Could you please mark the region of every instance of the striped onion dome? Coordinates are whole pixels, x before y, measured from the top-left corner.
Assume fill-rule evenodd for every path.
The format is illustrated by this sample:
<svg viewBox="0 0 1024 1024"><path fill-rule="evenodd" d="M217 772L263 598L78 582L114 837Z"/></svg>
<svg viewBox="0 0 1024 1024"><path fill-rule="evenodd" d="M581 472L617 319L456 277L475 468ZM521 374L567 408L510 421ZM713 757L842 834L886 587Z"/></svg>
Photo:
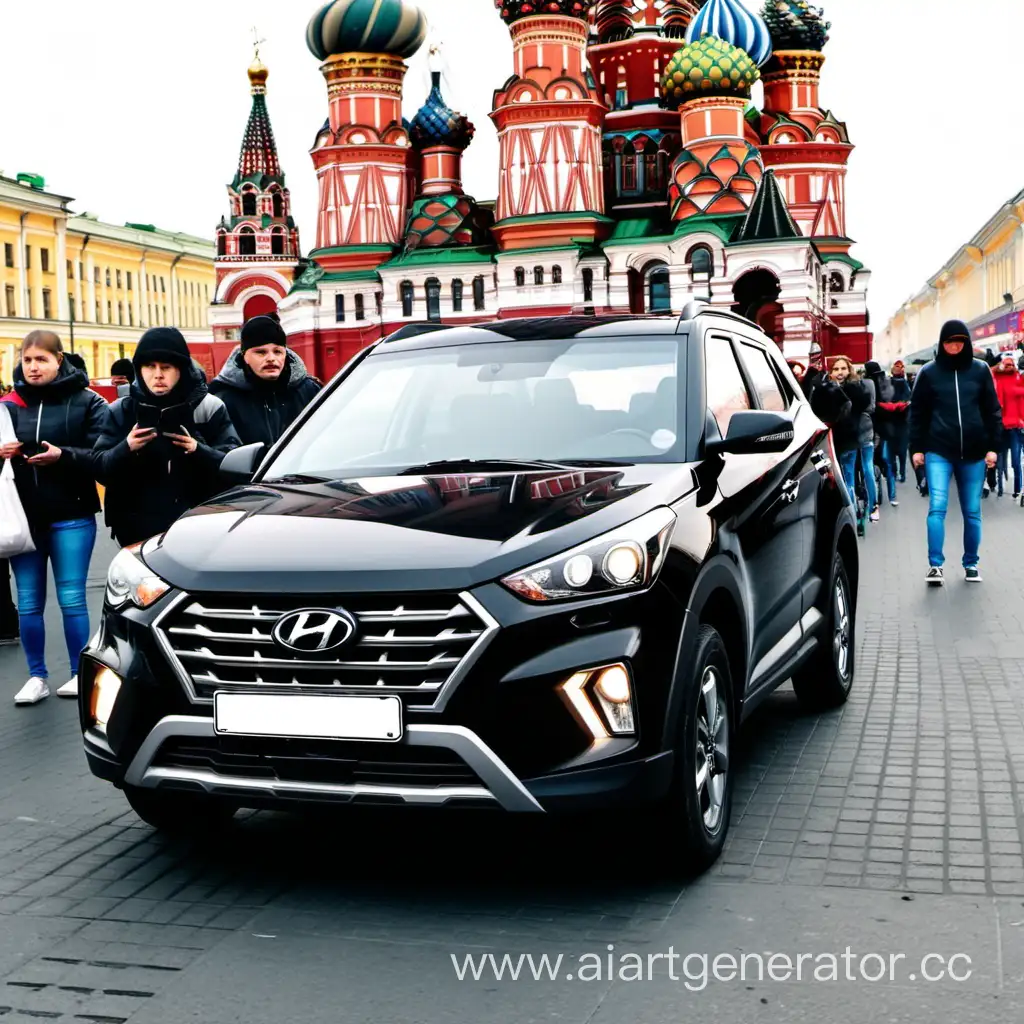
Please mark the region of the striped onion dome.
<svg viewBox="0 0 1024 1024"><path fill-rule="evenodd" d="M332 0L322 6L309 22L306 39L309 50L320 60L327 60L331 55L343 53L381 53L403 58L411 57L423 44L427 31L426 16L408 0Z"/></svg>
<svg viewBox="0 0 1024 1024"><path fill-rule="evenodd" d="M772 40L768 27L760 16L751 12L738 0L708 0L690 24L686 36L687 43L695 43L705 36L712 36L725 41L749 54L755 64L759 67L767 63L772 53Z"/></svg>

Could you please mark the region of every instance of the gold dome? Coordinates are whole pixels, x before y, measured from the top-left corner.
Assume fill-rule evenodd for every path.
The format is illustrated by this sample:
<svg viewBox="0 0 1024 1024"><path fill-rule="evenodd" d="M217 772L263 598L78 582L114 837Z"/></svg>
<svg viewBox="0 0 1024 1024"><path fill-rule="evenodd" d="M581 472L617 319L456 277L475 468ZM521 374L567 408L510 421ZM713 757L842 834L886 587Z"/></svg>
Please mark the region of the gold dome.
<svg viewBox="0 0 1024 1024"><path fill-rule="evenodd" d="M248 76L252 85L257 86L265 86L269 73L268 69L257 56L248 69Z"/></svg>

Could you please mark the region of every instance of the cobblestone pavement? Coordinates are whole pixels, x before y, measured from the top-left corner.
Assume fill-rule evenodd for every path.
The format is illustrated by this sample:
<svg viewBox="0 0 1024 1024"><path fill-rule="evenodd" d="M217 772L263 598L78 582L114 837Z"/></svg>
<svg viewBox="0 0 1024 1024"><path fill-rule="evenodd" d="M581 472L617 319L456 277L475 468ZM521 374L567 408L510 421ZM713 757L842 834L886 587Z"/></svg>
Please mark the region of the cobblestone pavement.
<svg viewBox="0 0 1024 1024"><path fill-rule="evenodd" d="M773 697L744 730L731 838L719 864L684 888L647 876L643 859L610 819L594 832L532 821L474 817L398 816L295 817L265 813L242 815L227 836L198 845L162 840L133 816L116 790L92 778L85 765L73 701L16 709L10 699L25 676L20 650L0 649L0 654L0 909L0 1019L146 1024L309 1021L354 1022L675 1022L695 1013L713 1021L893 1020L1020 1021L1024 1003L1024 804L1024 677L1023 510L1004 498L987 500L982 586L965 585L958 570L959 519L951 513L946 589L925 589L924 501L904 486L900 509L888 509L863 543L857 681L848 706L821 718L802 715L788 688ZM700 984L660 965L643 985L605 969L599 981L529 980L457 981L451 954L599 954L719 953L841 953L850 945L857 953L905 954L907 970L881 982L772 981L769 976ZM913 968L925 953L970 955L971 979L923 984ZM54 681L64 681L58 618L50 617ZM95 560L94 609L111 547L103 542Z"/></svg>

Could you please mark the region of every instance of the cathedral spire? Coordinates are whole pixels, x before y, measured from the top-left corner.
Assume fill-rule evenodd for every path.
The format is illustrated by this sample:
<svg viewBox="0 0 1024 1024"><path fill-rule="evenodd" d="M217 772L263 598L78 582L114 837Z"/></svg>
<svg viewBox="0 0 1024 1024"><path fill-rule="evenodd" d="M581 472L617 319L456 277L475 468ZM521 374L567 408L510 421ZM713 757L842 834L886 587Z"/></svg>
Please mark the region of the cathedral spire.
<svg viewBox="0 0 1024 1024"><path fill-rule="evenodd" d="M254 60L248 69L248 76L251 84L252 106L240 154L237 174L234 183L235 188L244 180L262 177L274 179L283 184L284 180L266 102L266 83L270 72L259 57L259 45L264 40L256 40Z"/></svg>

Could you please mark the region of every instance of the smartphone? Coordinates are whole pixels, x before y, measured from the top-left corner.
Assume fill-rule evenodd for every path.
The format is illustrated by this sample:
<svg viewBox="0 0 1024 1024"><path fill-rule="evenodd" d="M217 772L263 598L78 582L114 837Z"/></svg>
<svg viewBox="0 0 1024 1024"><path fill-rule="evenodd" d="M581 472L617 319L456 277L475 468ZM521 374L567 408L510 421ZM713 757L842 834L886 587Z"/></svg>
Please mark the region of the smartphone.
<svg viewBox="0 0 1024 1024"><path fill-rule="evenodd" d="M139 428L150 430L159 430L161 419L161 410L156 406L145 404L140 404L137 408L137 420Z"/></svg>
<svg viewBox="0 0 1024 1024"><path fill-rule="evenodd" d="M20 453L26 459L45 453L46 447L43 443L35 441L24 442Z"/></svg>
<svg viewBox="0 0 1024 1024"><path fill-rule="evenodd" d="M194 435L195 431L194 420L191 414L191 408L187 405L179 405L162 411L159 429L161 434L174 434L179 436Z"/></svg>

